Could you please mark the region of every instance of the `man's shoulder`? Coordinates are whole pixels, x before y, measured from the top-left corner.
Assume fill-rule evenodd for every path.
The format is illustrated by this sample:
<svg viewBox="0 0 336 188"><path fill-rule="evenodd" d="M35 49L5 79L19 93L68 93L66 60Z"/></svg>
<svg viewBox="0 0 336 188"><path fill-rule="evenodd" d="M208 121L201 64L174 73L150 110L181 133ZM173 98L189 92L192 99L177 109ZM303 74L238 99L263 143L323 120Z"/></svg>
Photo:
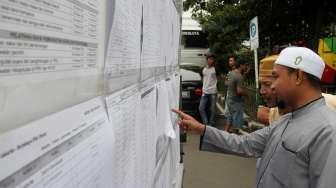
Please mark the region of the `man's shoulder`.
<svg viewBox="0 0 336 188"><path fill-rule="evenodd" d="M242 75L238 72L236 70L232 70L234 71L231 71L231 75L238 78L242 77Z"/></svg>
<svg viewBox="0 0 336 188"><path fill-rule="evenodd" d="M212 67L204 66L202 70L205 71L211 71L215 70L213 66Z"/></svg>
<svg viewBox="0 0 336 188"><path fill-rule="evenodd" d="M322 94L325 99L327 105L331 107L335 110L336 110L336 95L329 94L325 93L322 93Z"/></svg>
<svg viewBox="0 0 336 188"><path fill-rule="evenodd" d="M305 127L307 127L307 131L311 130L311 135L326 137L332 135L336 135L336 111L328 106L327 105L323 105L310 114L310 117L307 117L307 119L311 119L305 123Z"/></svg>
<svg viewBox="0 0 336 188"><path fill-rule="evenodd" d="M272 115L274 119L273 120L270 124L275 127L275 126L283 124L286 124L288 119L290 119L291 115L288 113L289 114L280 115L280 114L277 107L273 108L270 109L270 114L268 115Z"/></svg>
<svg viewBox="0 0 336 188"><path fill-rule="evenodd" d="M307 133L311 132L311 134L322 131L325 132L335 132L336 130L336 111L326 105L323 105L316 108L315 108L309 112L304 114L304 116L300 117L298 124L303 125L304 125L305 129Z"/></svg>
<svg viewBox="0 0 336 188"><path fill-rule="evenodd" d="M211 66L213 67L209 67L209 71L210 70L215 72L216 70L215 66Z"/></svg>
<svg viewBox="0 0 336 188"><path fill-rule="evenodd" d="M231 77L233 81L234 80L236 82L241 82L243 79L242 75L234 71Z"/></svg>
<svg viewBox="0 0 336 188"><path fill-rule="evenodd" d="M319 115L320 116L318 116L317 112L315 117L320 119L321 122L325 122L323 123L327 126L332 126L336 131L336 113L335 108L331 108L330 106L326 105L324 106L322 106Z"/></svg>

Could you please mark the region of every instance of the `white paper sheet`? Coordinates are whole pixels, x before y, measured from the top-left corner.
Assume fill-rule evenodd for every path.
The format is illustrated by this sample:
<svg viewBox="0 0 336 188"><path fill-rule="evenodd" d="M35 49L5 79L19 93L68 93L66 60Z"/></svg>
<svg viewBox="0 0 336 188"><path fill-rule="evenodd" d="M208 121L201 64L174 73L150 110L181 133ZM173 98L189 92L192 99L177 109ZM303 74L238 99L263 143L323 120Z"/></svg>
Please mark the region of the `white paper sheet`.
<svg viewBox="0 0 336 188"><path fill-rule="evenodd" d="M114 181L114 187L119 187L128 188L135 187L136 177L136 145L136 120L138 112L137 107L139 106L140 98L139 91L137 85L133 85L129 87L113 94L107 97L106 100L109 118L115 134L115 140L116 140L113 151L114 153L113 159L114 163L113 172L112 176Z"/></svg>
<svg viewBox="0 0 336 188"><path fill-rule="evenodd" d="M172 108L179 108L179 75L172 74L169 78L171 78L167 81L169 100L171 109ZM180 160L180 140L178 135L175 139L172 139L170 147L170 158L169 156L170 162L169 169L170 169L169 173L171 178L174 178L176 170L177 170L178 164ZM180 130L177 124L179 118L178 117L176 113L171 112L171 119L175 134L180 135Z"/></svg>
<svg viewBox="0 0 336 188"><path fill-rule="evenodd" d="M179 135L179 129L177 125L177 117L170 109L178 107L177 96L175 93L177 89L176 84L177 80L175 75L171 75L167 81L165 80L162 81L157 85L158 89L158 124L160 124L164 131L157 139L156 150L156 164L154 172L153 181L153 187L162 187L167 188L172 187L173 181L176 175L177 168L180 158ZM169 123L163 123L165 118L169 119ZM163 101L166 96L168 98L167 103ZM165 109L169 108L169 111L165 111ZM167 95L163 95L164 92ZM166 105L166 108L162 107ZM163 114L167 113L167 115Z"/></svg>
<svg viewBox="0 0 336 188"><path fill-rule="evenodd" d="M171 184L170 177L170 171L169 166L171 157L170 155L170 151L172 140L171 138L165 135L161 135L158 139L157 141L156 148L156 164L154 172L153 180L153 184L152 187L158 187L169 188Z"/></svg>
<svg viewBox="0 0 336 188"><path fill-rule="evenodd" d="M38 81L53 80L68 77L72 77L97 74L99 68L103 59L103 45L102 41L104 29L102 12L104 5L103 1L98 1L86 0L80 1L76 0L70 1L65 0L53 1L2 0L0 10L0 85L8 85L32 81Z"/></svg>
<svg viewBox="0 0 336 188"><path fill-rule="evenodd" d="M141 90L141 99L139 108L138 119L136 127L136 135L137 139L136 144L137 157L136 174L136 183L137 187L151 187L152 183L153 172L155 167L155 154L156 150L155 146L159 125L156 124L156 99L157 95L154 81L153 79L143 84L143 88Z"/></svg>
<svg viewBox="0 0 336 188"><path fill-rule="evenodd" d="M0 137L0 187L5 188L14 187L37 188L43 187L54 188L65 187L69 188L76 187L111 187L112 184L109 177L112 170L112 165L111 161L112 153L113 133L111 127L108 122L107 115L101 98L99 97L47 117L38 121L29 124L21 128L6 133Z"/></svg>
<svg viewBox="0 0 336 188"><path fill-rule="evenodd" d="M160 66L164 65L164 62L160 58L161 44L160 40L164 38L165 36L160 37L160 25L165 23L161 23L161 18L159 13L160 7L161 6L160 1L154 0L144 0L143 3L143 45L141 57L141 67L145 69L147 68L151 68Z"/></svg>
<svg viewBox="0 0 336 188"><path fill-rule="evenodd" d="M163 125L164 133L167 136L174 139L175 137L176 139L176 134L175 134L171 118L171 109L169 103L169 99L167 87L167 84L165 80L163 80L157 84L158 93L158 97L157 110L158 108L157 115L157 124L159 124Z"/></svg>
<svg viewBox="0 0 336 188"><path fill-rule="evenodd" d="M153 177L153 186L151 187L159 187L168 188L172 187L173 181L175 178L177 170L177 166L178 166L180 160L180 156L179 137L178 137L174 139L163 134L157 139L156 150L156 164ZM179 132L177 128L175 128L175 133L178 134Z"/></svg>
<svg viewBox="0 0 336 188"><path fill-rule="evenodd" d="M109 42L106 56L105 67L105 76L108 92L113 92L119 89L132 84L136 83L139 76L140 66L141 37L142 0L132 1L134 0L115 0L115 12L109 38Z"/></svg>

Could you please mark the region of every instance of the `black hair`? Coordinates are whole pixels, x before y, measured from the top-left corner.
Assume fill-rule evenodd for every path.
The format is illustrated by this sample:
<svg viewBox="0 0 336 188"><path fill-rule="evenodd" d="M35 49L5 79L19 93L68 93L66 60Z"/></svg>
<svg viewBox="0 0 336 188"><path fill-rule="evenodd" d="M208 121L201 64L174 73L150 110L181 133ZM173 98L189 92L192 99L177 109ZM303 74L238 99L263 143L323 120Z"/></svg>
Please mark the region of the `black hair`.
<svg viewBox="0 0 336 188"><path fill-rule="evenodd" d="M230 58L233 58L235 60L237 60L237 56L233 54L232 54L228 56L230 60Z"/></svg>
<svg viewBox="0 0 336 188"><path fill-rule="evenodd" d="M241 65L245 65L247 63L244 61L236 61L235 66L237 68L241 67L239 66Z"/></svg>
<svg viewBox="0 0 336 188"><path fill-rule="evenodd" d="M212 58L216 59L216 56L213 54L207 54L206 57L206 59L208 59L212 57Z"/></svg>
<svg viewBox="0 0 336 188"><path fill-rule="evenodd" d="M321 89L321 83L320 79L313 75L305 72L303 72L311 86L312 86L317 89ZM292 73L298 70L298 69L293 68L289 67L286 67L288 71L288 73Z"/></svg>
<svg viewBox="0 0 336 188"><path fill-rule="evenodd" d="M320 79L313 75L306 73L305 74L306 76L308 81L313 87L317 89L321 89L321 83Z"/></svg>

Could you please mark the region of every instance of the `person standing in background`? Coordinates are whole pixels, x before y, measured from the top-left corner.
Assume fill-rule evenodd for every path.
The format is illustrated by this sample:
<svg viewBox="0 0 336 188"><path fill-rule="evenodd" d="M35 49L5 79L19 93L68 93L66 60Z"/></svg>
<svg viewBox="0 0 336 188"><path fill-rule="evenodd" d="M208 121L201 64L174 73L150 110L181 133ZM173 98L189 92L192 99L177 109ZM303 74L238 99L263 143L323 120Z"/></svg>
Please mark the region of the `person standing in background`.
<svg viewBox="0 0 336 188"><path fill-rule="evenodd" d="M203 86L202 89L203 93L200 101L199 110L201 118L204 124L212 126L214 126L215 112L216 105L217 91L217 76L218 76L215 69L215 55L213 54L208 54L206 58L207 62L207 66L203 68L202 73Z"/></svg>
<svg viewBox="0 0 336 188"><path fill-rule="evenodd" d="M227 94L225 102L226 107L225 112L224 114L226 119L226 123L224 127L224 130L230 132L237 132L239 128L243 126L244 101L244 96L246 96L247 92L243 85L243 77L246 73L248 69L247 65L242 61L240 61L235 63L235 69L230 72L228 76Z"/></svg>
<svg viewBox="0 0 336 188"><path fill-rule="evenodd" d="M229 63L230 71L229 72L233 70L234 70L236 62L236 58L234 56L230 56L229 59Z"/></svg>
<svg viewBox="0 0 336 188"><path fill-rule="evenodd" d="M279 55L272 55L261 60L259 67L259 82L260 88L259 92L264 101L267 106L259 106L257 114L257 118L259 122L267 126L271 124L280 118L280 116L285 114L289 112L285 105L283 103L279 103L277 97L272 90L271 87L273 81L272 72L273 67L275 62ZM326 93L322 93L322 95L325 99L327 106L331 107L332 109L336 110L336 96Z"/></svg>
<svg viewBox="0 0 336 188"><path fill-rule="evenodd" d="M275 119L274 114L281 114L281 115L286 113L289 111L285 108L284 104L278 104L276 95L274 93L271 88L272 83L274 79L273 80L272 73L273 65L276 60L278 57L278 55L273 55L263 59L260 61L259 70L259 74L258 79L260 88L259 91L262 98L265 103L266 106L259 106L258 109L257 114L257 118L259 122L265 124L263 125L268 125L272 123Z"/></svg>
<svg viewBox="0 0 336 188"><path fill-rule="evenodd" d="M229 70L225 77L225 84L227 87L228 83L228 79L231 72L235 69L236 63L236 58L234 56L230 56L228 62ZM227 97L227 94L226 95Z"/></svg>
<svg viewBox="0 0 336 188"><path fill-rule="evenodd" d="M236 59L234 56L230 56L228 62L229 70L225 77L225 85L227 89L229 79L230 73L235 69ZM228 112L227 99L226 101L228 94L228 90L226 89L225 99L224 110L224 114L228 113Z"/></svg>

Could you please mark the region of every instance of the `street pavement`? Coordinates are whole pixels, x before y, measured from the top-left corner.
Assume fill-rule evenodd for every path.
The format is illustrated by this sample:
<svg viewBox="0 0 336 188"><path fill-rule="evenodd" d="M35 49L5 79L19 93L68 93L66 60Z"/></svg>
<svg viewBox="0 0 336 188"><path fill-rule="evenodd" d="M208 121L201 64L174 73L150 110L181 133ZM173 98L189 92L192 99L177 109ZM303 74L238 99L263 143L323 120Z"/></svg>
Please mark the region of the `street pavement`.
<svg viewBox="0 0 336 188"><path fill-rule="evenodd" d="M194 133L188 133L187 142L183 144L183 149L185 154L183 158L184 165L183 188L250 188L255 186L256 166L256 160L251 158L245 158L229 155L209 152L199 151L199 136ZM216 127L222 129L223 125L223 120L219 115L216 119Z"/></svg>

